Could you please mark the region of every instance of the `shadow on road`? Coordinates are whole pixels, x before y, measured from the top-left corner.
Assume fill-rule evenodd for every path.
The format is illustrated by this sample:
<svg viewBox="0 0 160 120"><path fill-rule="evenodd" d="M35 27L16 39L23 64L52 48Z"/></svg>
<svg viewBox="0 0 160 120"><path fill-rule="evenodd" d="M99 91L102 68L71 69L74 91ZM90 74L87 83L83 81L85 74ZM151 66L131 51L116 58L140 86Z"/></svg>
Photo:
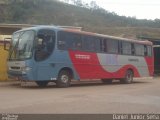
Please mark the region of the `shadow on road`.
<svg viewBox="0 0 160 120"><path fill-rule="evenodd" d="M143 80L139 81L137 80L135 81L131 84L120 84L120 82L118 81L113 81L113 83L111 84L107 84L103 83L99 80L97 81L79 81L81 82L74 81L72 82L70 87L68 88L73 87L71 88L76 87L88 87L103 86L125 86L132 85L143 84L147 84L152 82L150 81L141 81ZM35 82L27 82L13 81L15 82L10 82L0 86L3 87L10 87L24 89L51 89L56 88L58 89L55 83L51 82L45 87L42 88L38 86L37 85Z"/></svg>

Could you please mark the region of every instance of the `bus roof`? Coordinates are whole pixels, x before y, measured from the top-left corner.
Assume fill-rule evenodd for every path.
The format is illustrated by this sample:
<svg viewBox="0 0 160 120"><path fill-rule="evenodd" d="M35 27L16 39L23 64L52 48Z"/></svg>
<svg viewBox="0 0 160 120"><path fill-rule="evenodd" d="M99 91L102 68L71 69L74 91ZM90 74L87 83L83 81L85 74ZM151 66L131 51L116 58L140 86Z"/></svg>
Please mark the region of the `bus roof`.
<svg viewBox="0 0 160 120"><path fill-rule="evenodd" d="M117 40L121 40L131 42L142 44L152 45L152 42L151 42L147 40L142 40L144 41L140 40L132 39L119 37L107 35L96 33L84 31L78 31L67 29L63 29L64 31L76 33L82 34L95 36L100 37L108 38Z"/></svg>
<svg viewBox="0 0 160 120"><path fill-rule="evenodd" d="M121 40L131 42L142 44L152 45L152 42L151 42L147 40L144 40L146 41L132 39L119 37L107 35L96 33L84 31L81 31L81 27L67 26L52 26L42 25L38 25L34 27L25 28L21 30L15 32L15 33L18 32L26 30L37 30L35 31L42 29L51 29L55 30L55 29L59 31L64 31L69 32L82 34L94 36L108 38L117 40Z"/></svg>

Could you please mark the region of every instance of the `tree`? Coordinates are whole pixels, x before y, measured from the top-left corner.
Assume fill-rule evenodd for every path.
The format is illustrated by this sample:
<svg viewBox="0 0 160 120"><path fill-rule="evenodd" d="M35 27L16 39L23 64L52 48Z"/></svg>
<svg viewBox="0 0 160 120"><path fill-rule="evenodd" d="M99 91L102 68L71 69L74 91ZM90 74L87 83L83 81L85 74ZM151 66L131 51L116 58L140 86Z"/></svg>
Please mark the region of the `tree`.
<svg viewBox="0 0 160 120"><path fill-rule="evenodd" d="M101 8L97 5L96 1L91 1L90 4L91 8L96 9L94 10Z"/></svg>
<svg viewBox="0 0 160 120"><path fill-rule="evenodd" d="M83 6L82 1L83 0L75 0L75 5L79 6Z"/></svg>

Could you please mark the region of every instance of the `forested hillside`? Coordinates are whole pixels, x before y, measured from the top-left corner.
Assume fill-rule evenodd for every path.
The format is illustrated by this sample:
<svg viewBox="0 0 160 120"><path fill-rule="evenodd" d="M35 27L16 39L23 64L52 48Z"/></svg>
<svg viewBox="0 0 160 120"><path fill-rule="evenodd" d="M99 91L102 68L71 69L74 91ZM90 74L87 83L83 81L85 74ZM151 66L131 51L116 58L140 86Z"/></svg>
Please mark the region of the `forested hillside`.
<svg viewBox="0 0 160 120"><path fill-rule="evenodd" d="M101 33L118 36L125 37L132 37L143 36L160 38L160 21L159 19L151 20L137 20L136 18L121 16L116 15L118 14L112 13L111 13L103 9L98 6L94 6L90 8L85 6L82 4L72 5L55 0L4 0L4 2L0 4L0 23L8 23L29 24L36 24L53 25L57 25L76 26L83 27L84 30L96 32ZM78 0L76 1L74 2L78 2Z"/></svg>

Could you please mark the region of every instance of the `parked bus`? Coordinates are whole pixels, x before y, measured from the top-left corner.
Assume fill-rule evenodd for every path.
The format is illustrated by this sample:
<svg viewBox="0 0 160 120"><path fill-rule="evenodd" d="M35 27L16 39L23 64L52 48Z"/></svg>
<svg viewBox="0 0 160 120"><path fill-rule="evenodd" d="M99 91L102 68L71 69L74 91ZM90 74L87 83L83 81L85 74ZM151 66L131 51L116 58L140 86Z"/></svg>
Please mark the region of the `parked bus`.
<svg viewBox="0 0 160 120"><path fill-rule="evenodd" d="M147 77L153 75L154 65L154 60L152 47L152 43L148 41L141 41L122 38L81 31L51 26L37 26L17 31L13 34L9 50L8 65L8 76L11 78L17 78L21 80L28 81L34 81L40 86L46 86L50 82L55 82L58 87L66 87L70 86L71 80L88 80L101 79L105 83L111 83L113 79L120 80L121 83L132 83L134 77Z"/></svg>

